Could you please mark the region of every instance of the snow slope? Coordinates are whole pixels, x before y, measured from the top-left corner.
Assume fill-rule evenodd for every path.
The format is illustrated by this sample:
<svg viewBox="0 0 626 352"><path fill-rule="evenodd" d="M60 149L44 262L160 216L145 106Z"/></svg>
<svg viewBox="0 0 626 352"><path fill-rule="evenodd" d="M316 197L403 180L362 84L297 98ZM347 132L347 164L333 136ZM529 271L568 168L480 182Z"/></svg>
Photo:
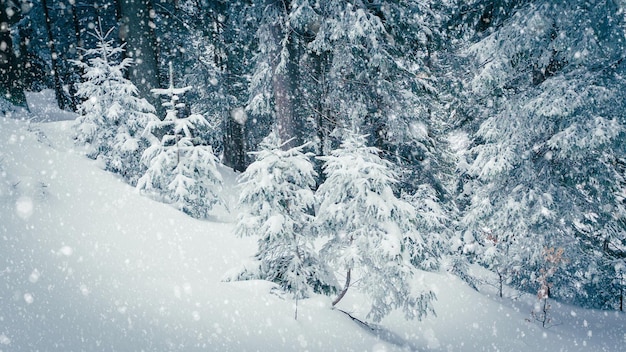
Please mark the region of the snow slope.
<svg viewBox="0 0 626 352"><path fill-rule="evenodd" d="M472 290L454 277L445 273L420 273L415 283L432 287L439 297L435 305L438 315L420 322L408 321L394 313L373 330L363 327L339 311L330 309L330 298L319 297L297 302L298 318L294 319L296 302L271 292L272 284L260 281L225 283L221 281L224 274L248 259L255 251L255 239L240 239L232 235L234 215L218 217L215 222L197 221L165 205L142 196L115 176L102 170L73 146L70 138L72 121L36 123L17 120L47 121L68 119L47 106L0 117L0 351L310 351L388 351L401 350L486 351L619 351L626 342L625 315L614 312L600 312L554 304L555 326L545 329L535 322L526 322L535 300L532 296L522 296L516 300L492 298L489 294ZM355 289L341 302L341 308L362 318L367 306ZM235 175L224 170L227 181L226 196L232 203L236 198Z"/></svg>

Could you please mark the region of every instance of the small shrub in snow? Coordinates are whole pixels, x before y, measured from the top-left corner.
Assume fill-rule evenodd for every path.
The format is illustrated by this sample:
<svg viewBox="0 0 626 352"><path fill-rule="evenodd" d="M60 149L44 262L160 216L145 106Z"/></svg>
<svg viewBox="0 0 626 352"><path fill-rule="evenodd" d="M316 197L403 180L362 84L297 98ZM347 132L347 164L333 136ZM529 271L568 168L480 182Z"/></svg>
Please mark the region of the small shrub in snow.
<svg viewBox="0 0 626 352"><path fill-rule="evenodd" d="M495 273L497 277L497 282L496 284L499 296L503 298L503 292L504 286L515 272L515 268L519 263L514 260L515 255L510 249L514 243L513 238L507 236L494 234L490 229L483 230L485 249L479 259L480 263Z"/></svg>
<svg viewBox="0 0 626 352"><path fill-rule="evenodd" d="M550 316L551 304L549 303L550 291L552 286L551 279L562 264L566 261L563 256L564 250L561 248L544 248L543 255L544 263L544 267L540 269L540 274L536 281L539 283L539 288L537 292L537 297L539 301L539 304L531 314L534 319L542 323L542 327L549 327L552 323L552 319Z"/></svg>

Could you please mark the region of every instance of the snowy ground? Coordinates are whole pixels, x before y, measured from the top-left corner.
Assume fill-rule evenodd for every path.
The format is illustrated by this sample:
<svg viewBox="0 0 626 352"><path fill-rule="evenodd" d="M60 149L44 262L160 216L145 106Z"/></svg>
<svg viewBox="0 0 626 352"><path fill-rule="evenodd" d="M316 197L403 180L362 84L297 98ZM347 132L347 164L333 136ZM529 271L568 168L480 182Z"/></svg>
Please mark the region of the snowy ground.
<svg viewBox="0 0 626 352"><path fill-rule="evenodd" d="M53 109L42 94L31 94L30 112L18 111L0 119L0 351L306 351L393 351L397 350L490 351L621 351L626 343L626 321L624 313L590 311L553 302L554 326L546 329L536 322L527 322L536 299L532 296L509 293L517 298L499 299L487 290L478 293L447 273L420 273L415 280L436 290L438 300L435 305L438 316L419 321L405 321L400 314L391 314L373 331L359 325L339 311L330 309L330 298L318 297L298 302L298 320L293 319L297 302L270 292L272 285L261 281L226 283L220 281L224 274L250 257L255 248L254 239L239 239L232 235L234 214L217 217L215 223L194 220L170 207L141 196L132 188L81 155L71 142L71 122L72 115ZM350 291L340 307L362 318L366 307L357 291ZM236 200L235 175L225 171L227 199Z"/></svg>

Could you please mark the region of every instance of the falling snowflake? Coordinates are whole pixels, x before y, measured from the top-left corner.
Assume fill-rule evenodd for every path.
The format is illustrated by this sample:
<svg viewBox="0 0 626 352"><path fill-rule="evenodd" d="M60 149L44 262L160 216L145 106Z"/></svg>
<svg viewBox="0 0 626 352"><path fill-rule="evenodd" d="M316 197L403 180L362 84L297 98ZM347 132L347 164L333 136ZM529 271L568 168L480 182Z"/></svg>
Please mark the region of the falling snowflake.
<svg viewBox="0 0 626 352"><path fill-rule="evenodd" d="M18 199L15 204L15 208L17 213L19 217L25 220L29 218L32 215L34 207L32 199L29 197L23 196Z"/></svg>

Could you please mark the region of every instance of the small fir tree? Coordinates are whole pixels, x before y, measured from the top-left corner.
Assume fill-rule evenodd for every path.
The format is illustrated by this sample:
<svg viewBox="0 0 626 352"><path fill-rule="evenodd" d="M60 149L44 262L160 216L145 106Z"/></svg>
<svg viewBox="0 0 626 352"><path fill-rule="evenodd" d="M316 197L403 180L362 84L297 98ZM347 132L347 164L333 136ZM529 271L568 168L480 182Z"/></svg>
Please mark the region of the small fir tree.
<svg viewBox="0 0 626 352"><path fill-rule="evenodd" d="M252 153L256 159L241 176L240 180L242 187L239 204L245 210L239 215L236 232L240 236L258 236L258 250L255 257L258 261L258 267L241 272L235 279L261 279L278 283L283 290L293 293L295 299L308 297L311 292L331 293L335 291L336 285L327 267L318 257L313 244L314 238L310 225L313 220L314 193L312 189L315 185L316 174L309 155L302 152L306 145L291 148L287 150L282 149L289 141L281 142L277 133L273 132L260 143L260 151Z"/></svg>
<svg viewBox="0 0 626 352"><path fill-rule="evenodd" d="M514 243L514 236L495 235L490 229L483 229L483 240L485 247L484 251L479 258L479 262L496 274L497 278L497 286L499 297L503 297L503 293L504 285L508 282L515 271L515 267L519 264L515 259L515 255L512 254L510 250Z"/></svg>
<svg viewBox="0 0 626 352"><path fill-rule="evenodd" d="M433 310L431 303L435 295L429 291L414 295L409 283L414 270L411 264L411 255L419 256L424 240L417 234L411 221L416 215L413 207L408 203L397 198L393 193L392 185L397 182L395 173L390 169L390 163L379 157L380 149L366 146L366 136L349 133L341 146L326 157L319 157L325 162L324 169L326 180L317 191L319 231L333 236L323 248L323 258L340 270L346 273L346 284L333 302L334 306L344 297L352 282L352 275L357 274L362 291L371 297L373 301L368 317L378 322L393 309L402 308L407 318L420 318Z"/></svg>
<svg viewBox="0 0 626 352"><path fill-rule="evenodd" d="M156 119L154 107L144 99L138 97L137 87L123 75L133 62L131 58L126 58L117 62L124 50L123 46L114 46L112 39L108 39L113 29L105 33L98 29L92 34L97 40L96 48L84 50L85 61L73 61L83 72L83 82L77 84L77 96L83 100L78 107L79 116L75 125L76 141L80 144L89 145L87 155L91 158L101 160L106 169L120 174L133 185L145 170L140 161L141 152L148 147L148 141L141 135L149 121Z"/></svg>
<svg viewBox="0 0 626 352"><path fill-rule="evenodd" d="M185 104L179 101L181 96L192 87L175 88L173 82L173 69L170 63L170 86L166 89L152 89L153 94L164 96L169 99L163 105L166 109L166 115L163 121L155 119L150 122L146 129L152 135L158 131L165 132L160 141L153 138L154 143L143 153L142 160L147 167L147 172L138 180L137 189L158 194L167 202L172 204L180 210L196 218L206 218L215 205L227 206L218 194L222 184L222 178L217 168L218 160L213 153L211 146L201 144L200 140L194 136L198 129L209 127L208 123L202 115L197 114L185 115Z"/></svg>
<svg viewBox="0 0 626 352"><path fill-rule="evenodd" d="M411 204L415 210L414 226L419 229L425 242L420 243L418 247L409 246L416 253L412 253L412 262L417 268L425 270L435 270L439 268L440 263L440 259L450 251L446 246L446 244L452 236L454 209L445 206L439 198L435 189L430 184L420 184L413 193L408 193L402 192L401 198Z"/></svg>
<svg viewBox="0 0 626 352"><path fill-rule="evenodd" d="M550 292L552 285L551 279L562 264L566 261L563 255L564 251L561 247L557 249L545 247L543 253L544 267L540 269L539 276L536 281L539 283L539 288L537 292L537 297L539 301L539 305L531 313L534 319L542 323L542 327L549 327L552 323L552 319L550 315L551 306L549 302Z"/></svg>

